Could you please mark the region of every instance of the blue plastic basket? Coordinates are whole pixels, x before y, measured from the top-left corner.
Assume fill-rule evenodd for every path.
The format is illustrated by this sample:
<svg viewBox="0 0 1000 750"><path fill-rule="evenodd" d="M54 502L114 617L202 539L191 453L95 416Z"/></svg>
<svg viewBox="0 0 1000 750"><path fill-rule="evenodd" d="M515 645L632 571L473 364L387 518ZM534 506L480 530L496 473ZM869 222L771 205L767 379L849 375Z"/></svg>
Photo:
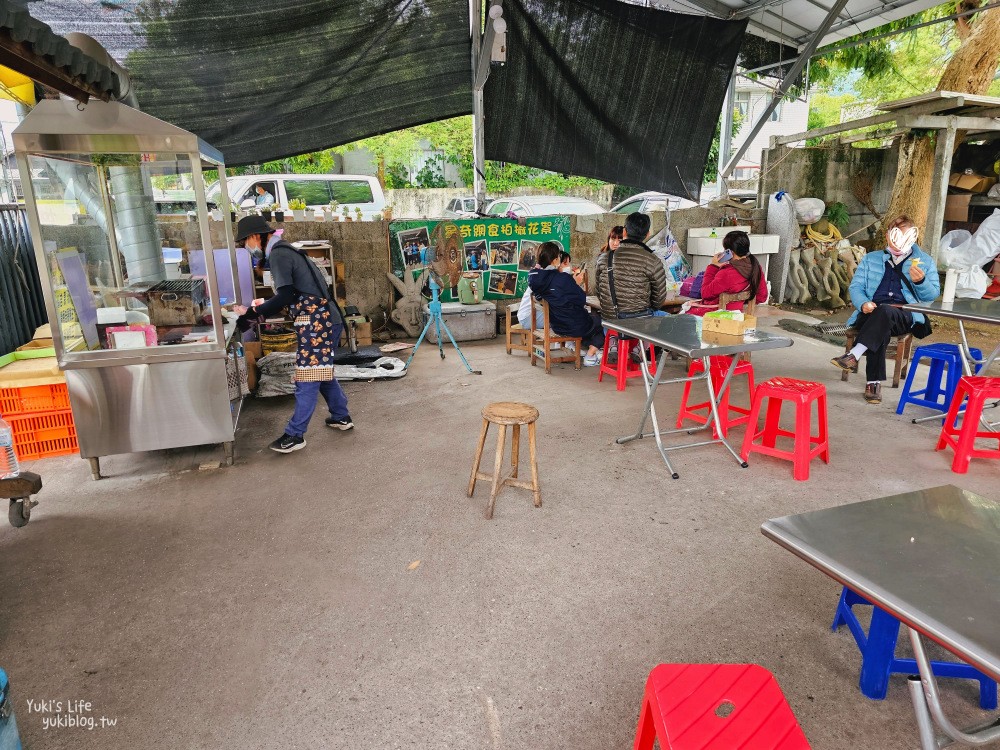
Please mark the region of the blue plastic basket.
<svg viewBox="0 0 1000 750"><path fill-rule="evenodd" d="M9 682L5 671L0 668L0 750L23 750L20 740L13 709L13 702L9 696Z"/></svg>

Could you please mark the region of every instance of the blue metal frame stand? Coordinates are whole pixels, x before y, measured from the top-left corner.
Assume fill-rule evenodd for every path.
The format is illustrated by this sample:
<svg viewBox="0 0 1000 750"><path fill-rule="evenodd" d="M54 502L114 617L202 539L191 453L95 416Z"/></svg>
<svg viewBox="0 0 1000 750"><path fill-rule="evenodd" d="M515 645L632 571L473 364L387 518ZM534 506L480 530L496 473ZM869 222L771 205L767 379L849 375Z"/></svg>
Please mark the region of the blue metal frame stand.
<svg viewBox="0 0 1000 750"><path fill-rule="evenodd" d="M442 316L442 305L439 298L440 288L432 277L429 282L432 298L428 306L429 316L412 352L405 364L404 369L408 368L425 338L432 323L435 327L437 343L441 359L445 359L443 344L442 330L446 333L449 340L454 347L466 369L473 374L482 374L481 371L472 369L449 329Z"/></svg>

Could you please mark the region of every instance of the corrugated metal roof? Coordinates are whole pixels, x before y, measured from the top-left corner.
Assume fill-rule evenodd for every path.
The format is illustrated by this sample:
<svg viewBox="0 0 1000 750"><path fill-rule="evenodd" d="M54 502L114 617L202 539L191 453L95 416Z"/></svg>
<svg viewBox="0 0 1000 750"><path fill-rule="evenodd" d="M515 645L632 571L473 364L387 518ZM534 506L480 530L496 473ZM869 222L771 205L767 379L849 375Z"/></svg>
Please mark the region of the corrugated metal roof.
<svg viewBox="0 0 1000 750"><path fill-rule="evenodd" d="M655 6L675 11L709 15L722 19L749 18L748 33L799 48L806 44L829 12L833 0L652 0ZM941 0L850 0L835 22L820 41L820 47L855 36L869 30L942 4Z"/></svg>
<svg viewBox="0 0 1000 750"><path fill-rule="evenodd" d="M34 18L25 10L14 7L9 3L0 0L0 33L6 33L14 42L26 44L34 53L53 65L63 70L72 78L80 78L96 90L117 96L119 85L118 77L110 68L84 53L57 34L46 24Z"/></svg>

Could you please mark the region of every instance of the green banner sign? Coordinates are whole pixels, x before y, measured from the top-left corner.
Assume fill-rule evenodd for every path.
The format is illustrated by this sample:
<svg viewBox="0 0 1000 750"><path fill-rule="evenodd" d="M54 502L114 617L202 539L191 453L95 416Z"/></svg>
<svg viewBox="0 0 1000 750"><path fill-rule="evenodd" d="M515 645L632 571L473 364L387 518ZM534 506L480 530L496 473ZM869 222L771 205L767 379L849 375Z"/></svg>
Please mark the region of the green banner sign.
<svg viewBox="0 0 1000 750"><path fill-rule="evenodd" d="M393 274L402 279L407 271L415 277L425 266L431 241L439 224L445 224L446 234L456 233L464 249L461 261L463 275L476 274L485 299L512 299L521 297L527 287L527 275L537 262L537 246L546 241L555 241L568 252L570 245L570 219L567 215L516 219L498 218L442 220L392 221L389 228L390 257ZM442 289L441 301L458 301L456 287Z"/></svg>

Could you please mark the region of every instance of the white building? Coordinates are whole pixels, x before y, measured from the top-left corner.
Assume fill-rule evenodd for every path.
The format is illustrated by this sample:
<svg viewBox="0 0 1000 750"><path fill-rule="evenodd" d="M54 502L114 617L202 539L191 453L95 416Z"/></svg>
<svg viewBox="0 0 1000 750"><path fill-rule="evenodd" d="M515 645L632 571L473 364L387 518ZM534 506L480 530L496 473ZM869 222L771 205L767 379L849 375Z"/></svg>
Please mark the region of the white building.
<svg viewBox="0 0 1000 750"><path fill-rule="evenodd" d="M734 180L756 179L759 175L762 151L768 147L771 136L787 135L808 130L808 99L784 99L751 143L730 176ZM735 86L735 107L742 115L742 123L740 131L733 140L732 148L734 153L746 139L756 118L766 107L772 96L772 89L738 76Z"/></svg>

